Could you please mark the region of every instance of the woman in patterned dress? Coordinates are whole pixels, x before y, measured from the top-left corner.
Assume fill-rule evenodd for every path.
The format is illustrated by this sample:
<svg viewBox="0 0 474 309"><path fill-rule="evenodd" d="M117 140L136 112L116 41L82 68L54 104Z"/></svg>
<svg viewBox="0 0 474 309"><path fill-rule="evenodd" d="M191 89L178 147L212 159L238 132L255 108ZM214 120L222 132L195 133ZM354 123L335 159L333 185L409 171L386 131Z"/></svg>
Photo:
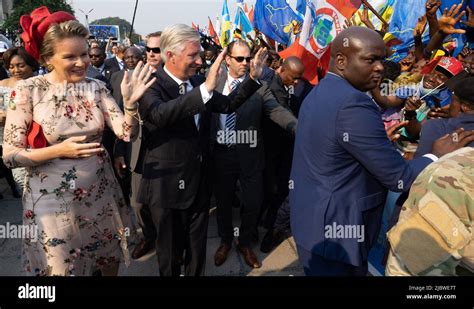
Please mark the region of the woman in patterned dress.
<svg viewBox="0 0 474 309"><path fill-rule="evenodd" d="M2 150L4 121L2 120L4 116L5 110L9 103L10 94L17 82L31 77L35 75L39 68L39 65L35 59L27 53L23 47L12 47L3 54L4 67L9 71L11 77L0 81L0 150ZM6 167L1 160L0 165L0 170L4 175L10 185L13 197L20 199L21 195L18 191L18 188L23 189L24 180L26 173L25 168L17 168L12 170ZM0 199L3 197L0 193Z"/></svg>
<svg viewBox="0 0 474 309"><path fill-rule="evenodd" d="M50 73L18 82L12 94L6 120L4 142L4 162L8 167L26 166L28 171L23 198L23 225L31 227L28 237L24 239L23 268L30 275L91 275L94 270L101 270L103 275L116 275L120 261L129 261L126 239L129 223L129 213L112 170L109 156L100 143L105 124L111 127L119 139L129 141L137 125L137 101L154 80L148 82L151 72L148 65L139 64L131 76L125 74L121 87L124 99L125 115L123 115L104 84L98 80L86 78L87 67L90 63L86 39L89 31L68 13L62 12L50 13L43 7L34 11L30 16L22 17L21 23L25 31L23 35L26 50L48 68ZM38 143L28 142L33 122L40 125L47 143L47 147L33 148ZM41 133L37 140L42 141Z"/></svg>

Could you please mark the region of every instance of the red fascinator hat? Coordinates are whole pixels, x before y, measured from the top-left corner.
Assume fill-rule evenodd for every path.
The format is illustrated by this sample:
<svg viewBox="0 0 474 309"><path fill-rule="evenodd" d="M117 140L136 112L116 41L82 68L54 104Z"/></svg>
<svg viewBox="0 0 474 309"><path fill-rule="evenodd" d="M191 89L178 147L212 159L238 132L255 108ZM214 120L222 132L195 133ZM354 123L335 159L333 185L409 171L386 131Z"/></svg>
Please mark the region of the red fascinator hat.
<svg viewBox="0 0 474 309"><path fill-rule="evenodd" d="M24 41L25 49L29 54L37 60L39 60L39 52L43 39L44 35L50 26L52 24L59 23L71 20L75 20L75 17L69 13L63 11L59 11L51 14L46 6L42 6L32 11L31 15L23 15L20 19L20 24L24 31L21 35L22 40Z"/></svg>

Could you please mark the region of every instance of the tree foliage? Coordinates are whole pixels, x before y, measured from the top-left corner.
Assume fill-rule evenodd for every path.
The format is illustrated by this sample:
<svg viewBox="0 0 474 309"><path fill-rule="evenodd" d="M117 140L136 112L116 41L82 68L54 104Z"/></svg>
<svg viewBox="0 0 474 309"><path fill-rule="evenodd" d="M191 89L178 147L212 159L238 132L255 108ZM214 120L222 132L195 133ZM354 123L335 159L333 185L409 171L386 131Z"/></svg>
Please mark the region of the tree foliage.
<svg viewBox="0 0 474 309"><path fill-rule="evenodd" d="M74 14L74 11L71 6L64 0L13 0L13 9L11 15L3 22L2 28L9 30L9 32L16 32L14 31L23 32L19 23L21 15L28 15L35 9L41 6L46 6L51 13L58 11L65 11Z"/></svg>

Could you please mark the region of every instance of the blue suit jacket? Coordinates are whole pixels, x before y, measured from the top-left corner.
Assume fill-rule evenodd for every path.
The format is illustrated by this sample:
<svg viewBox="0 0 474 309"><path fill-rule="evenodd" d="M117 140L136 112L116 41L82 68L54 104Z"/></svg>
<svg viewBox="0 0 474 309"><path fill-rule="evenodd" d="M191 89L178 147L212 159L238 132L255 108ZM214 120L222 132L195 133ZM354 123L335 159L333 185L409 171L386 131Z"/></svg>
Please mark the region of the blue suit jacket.
<svg viewBox="0 0 474 309"><path fill-rule="evenodd" d="M377 236L387 192L387 188L393 191L407 191L418 174L432 161L425 157L406 162L389 141L377 105L367 94L356 89L344 79L330 72L310 93L304 101L299 114L299 122L296 137L291 177L294 182L294 189L290 191L291 221L292 230L296 243L311 252L329 259L359 266L367 259L368 252ZM348 227L357 225L364 227L364 241L360 242L355 238L333 238L325 237L325 227L334 224Z"/></svg>

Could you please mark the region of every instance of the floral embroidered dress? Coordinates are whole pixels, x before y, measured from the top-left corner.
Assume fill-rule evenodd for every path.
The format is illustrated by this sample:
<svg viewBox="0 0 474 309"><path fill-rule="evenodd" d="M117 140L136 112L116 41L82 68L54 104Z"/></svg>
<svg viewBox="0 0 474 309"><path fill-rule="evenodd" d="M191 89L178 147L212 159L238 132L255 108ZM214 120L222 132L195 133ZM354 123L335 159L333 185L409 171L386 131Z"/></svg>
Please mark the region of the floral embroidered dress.
<svg viewBox="0 0 474 309"><path fill-rule="evenodd" d="M27 144L27 133L33 120L41 126L49 146L54 145L74 136L87 136L86 142L100 142L105 123L112 128L119 138L129 140L132 129L124 120L123 115L103 83L91 78L76 84L52 84L43 76L37 76L17 83L16 89L12 92L5 129L4 142L4 161L8 167L27 166L27 174L23 199L23 224L37 229L30 229L29 237L24 239L23 270L32 275L91 275L92 271L110 263L122 261L129 262L126 238L130 224L130 208L126 206L119 186L115 178L109 156L106 152L86 158L76 159L58 158L39 165L24 156L25 152L32 151Z"/></svg>

